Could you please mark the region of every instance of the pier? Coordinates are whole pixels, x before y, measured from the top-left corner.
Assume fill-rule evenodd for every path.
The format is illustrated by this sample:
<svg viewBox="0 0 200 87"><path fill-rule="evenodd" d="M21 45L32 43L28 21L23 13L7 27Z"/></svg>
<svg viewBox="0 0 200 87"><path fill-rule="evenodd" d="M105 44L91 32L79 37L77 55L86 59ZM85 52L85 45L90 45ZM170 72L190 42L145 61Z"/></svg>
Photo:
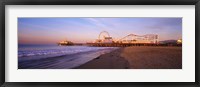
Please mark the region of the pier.
<svg viewBox="0 0 200 87"><path fill-rule="evenodd" d="M60 45L64 46L81 45L86 46L103 47L120 47L137 46L182 46L182 39L177 40L177 42L175 41L176 42L171 42L165 43L159 42L158 37L158 35L154 34L138 35L134 34L130 34L122 38L116 40L116 39L114 40L107 31L103 31L99 34L98 39L97 38L94 42L80 43L74 43L70 41L62 41L57 44Z"/></svg>

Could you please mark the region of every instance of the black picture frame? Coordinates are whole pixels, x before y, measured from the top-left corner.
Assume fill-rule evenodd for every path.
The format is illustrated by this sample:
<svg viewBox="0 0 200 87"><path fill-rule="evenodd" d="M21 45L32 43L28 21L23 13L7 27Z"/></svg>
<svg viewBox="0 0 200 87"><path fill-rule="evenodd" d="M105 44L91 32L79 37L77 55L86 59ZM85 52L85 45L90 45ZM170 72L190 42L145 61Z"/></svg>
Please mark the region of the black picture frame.
<svg viewBox="0 0 200 87"><path fill-rule="evenodd" d="M121 87L158 87L162 86L167 87L200 87L199 80L199 72L200 68L199 51L199 40L200 18L200 0L1 0L0 11L1 9L0 16L0 21L1 19L0 28L1 33L0 44L1 42L0 51L1 49L0 56L0 83L1 87L35 87L33 86L40 87L83 87L81 86L90 87L95 87L93 86L100 87L108 87L112 86ZM5 69L5 45L6 47L5 38L5 16L6 18L5 11L5 6L7 5L195 5L195 82L91 82L42 82L5 82L5 74L6 76Z"/></svg>

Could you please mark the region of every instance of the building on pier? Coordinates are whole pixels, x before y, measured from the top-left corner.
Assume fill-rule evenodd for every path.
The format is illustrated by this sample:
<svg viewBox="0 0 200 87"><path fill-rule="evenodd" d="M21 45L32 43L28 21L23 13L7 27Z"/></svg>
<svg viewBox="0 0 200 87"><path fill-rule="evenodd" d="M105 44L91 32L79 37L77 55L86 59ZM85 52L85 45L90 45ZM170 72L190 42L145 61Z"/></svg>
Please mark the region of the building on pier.
<svg viewBox="0 0 200 87"><path fill-rule="evenodd" d="M62 41L58 43L59 46L63 46L74 45L74 43L70 41L66 40Z"/></svg>

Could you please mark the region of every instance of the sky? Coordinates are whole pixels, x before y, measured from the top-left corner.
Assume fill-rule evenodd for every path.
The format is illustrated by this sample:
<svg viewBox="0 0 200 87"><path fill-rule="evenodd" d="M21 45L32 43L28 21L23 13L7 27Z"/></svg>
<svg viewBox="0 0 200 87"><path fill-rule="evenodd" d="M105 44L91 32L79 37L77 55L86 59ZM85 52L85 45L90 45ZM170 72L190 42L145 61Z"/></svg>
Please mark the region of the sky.
<svg viewBox="0 0 200 87"><path fill-rule="evenodd" d="M142 35L149 34L157 34L159 38L159 41L168 40L174 40L181 39L182 35L182 18L18 18L18 43L21 44L55 44L61 41L66 40L73 41L71 42L78 43L92 42L97 39L101 31L107 31L113 39L119 39L124 37L130 34Z"/></svg>

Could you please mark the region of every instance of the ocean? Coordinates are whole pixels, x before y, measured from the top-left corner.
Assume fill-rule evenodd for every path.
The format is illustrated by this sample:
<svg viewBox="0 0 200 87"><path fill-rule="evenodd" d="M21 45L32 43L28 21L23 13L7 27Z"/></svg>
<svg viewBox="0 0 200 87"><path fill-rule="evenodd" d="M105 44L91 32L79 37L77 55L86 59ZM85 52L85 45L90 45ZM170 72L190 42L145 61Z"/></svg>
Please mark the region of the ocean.
<svg viewBox="0 0 200 87"><path fill-rule="evenodd" d="M74 68L83 64L93 59L94 59L103 54L108 53L118 48L119 47L99 47L81 46L67 46L49 45L18 45L18 69L69 69Z"/></svg>

